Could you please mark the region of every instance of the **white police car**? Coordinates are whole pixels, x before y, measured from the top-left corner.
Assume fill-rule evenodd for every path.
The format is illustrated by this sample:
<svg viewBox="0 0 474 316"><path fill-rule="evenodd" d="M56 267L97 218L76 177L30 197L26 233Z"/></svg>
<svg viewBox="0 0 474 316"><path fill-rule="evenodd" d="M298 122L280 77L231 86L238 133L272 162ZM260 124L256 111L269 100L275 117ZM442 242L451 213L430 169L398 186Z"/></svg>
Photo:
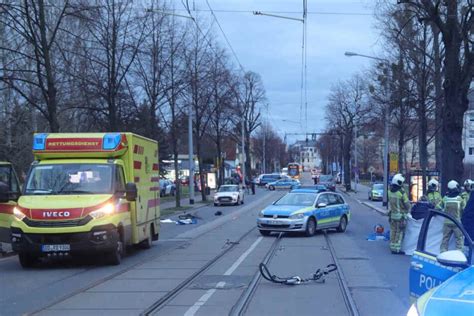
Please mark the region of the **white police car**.
<svg viewBox="0 0 474 316"><path fill-rule="evenodd" d="M440 211L432 210L424 221L420 233L416 250L412 257L410 269L410 294L411 298L417 299L406 315L413 316L437 316L446 315L461 316L474 315L474 277L473 242L460 223L450 216ZM439 225L446 221L454 223L464 236L464 249L458 250L453 246L447 251L440 253L440 238L435 231L439 231Z"/></svg>

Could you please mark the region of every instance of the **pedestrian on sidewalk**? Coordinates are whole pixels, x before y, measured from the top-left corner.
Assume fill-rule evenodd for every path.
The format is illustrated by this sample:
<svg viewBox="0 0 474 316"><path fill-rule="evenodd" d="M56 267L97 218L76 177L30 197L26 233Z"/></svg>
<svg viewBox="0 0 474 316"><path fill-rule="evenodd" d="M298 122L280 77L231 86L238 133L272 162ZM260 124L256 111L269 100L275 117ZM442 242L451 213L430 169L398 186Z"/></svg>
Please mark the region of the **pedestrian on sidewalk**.
<svg viewBox="0 0 474 316"><path fill-rule="evenodd" d="M427 196L428 202L430 202L435 208L436 209L441 209L442 199L442 197L439 191L439 182L435 179L431 179L428 183L428 189Z"/></svg>
<svg viewBox="0 0 474 316"><path fill-rule="evenodd" d="M389 205L390 236L390 247L392 254L404 254L401 250L402 243L406 226L407 216L410 210L410 204L407 193L403 189L403 183L405 182L405 178L401 174L397 174L393 177L391 187L388 193Z"/></svg>
<svg viewBox="0 0 474 316"><path fill-rule="evenodd" d="M450 215L456 219L456 220L461 221L462 210L463 211L465 207L465 203L463 199L460 194L460 187L457 181L453 180L448 182L448 191L446 195L443 199L442 204L444 212ZM456 247L458 250L462 250L464 242L463 241L463 234L456 225L456 224L449 219L446 218L444 222L443 229L443 236L440 248L440 252L444 252L448 250L449 245L449 241L452 235L455 234L456 243Z"/></svg>
<svg viewBox="0 0 474 316"><path fill-rule="evenodd" d="M255 176L252 178L251 185L252 194L255 195L255 184L256 186L255 181L256 181Z"/></svg>

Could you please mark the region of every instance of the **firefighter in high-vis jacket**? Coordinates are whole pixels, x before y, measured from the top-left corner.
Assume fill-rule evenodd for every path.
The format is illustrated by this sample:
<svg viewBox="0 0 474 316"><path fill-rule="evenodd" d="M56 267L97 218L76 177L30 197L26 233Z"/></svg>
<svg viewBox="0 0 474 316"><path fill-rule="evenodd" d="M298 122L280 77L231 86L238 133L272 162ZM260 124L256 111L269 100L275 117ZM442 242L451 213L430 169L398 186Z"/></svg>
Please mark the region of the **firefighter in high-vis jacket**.
<svg viewBox="0 0 474 316"><path fill-rule="evenodd" d="M403 254L401 247L404 235L408 215L410 210L410 204L407 193L403 190L402 186L405 180L405 179L401 174L397 174L393 177L391 187L388 193L389 205L390 236L390 249L393 254Z"/></svg>
<svg viewBox="0 0 474 316"><path fill-rule="evenodd" d="M460 195L460 188L458 182L452 180L448 182L448 191L446 195L443 199L442 205L445 213L449 214L457 220L461 222L461 216L466 204L465 204L464 200ZM463 234L456 225L456 224L449 219L446 218L444 222L443 229L443 236L440 248L440 252L448 251L449 242L453 234L455 235L456 243L456 248L461 251L463 247Z"/></svg>
<svg viewBox="0 0 474 316"><path fill-rule="evenodd" d="M464 182L463 186L464 188L463 193L462 191L460 195L463 199L466 206L467 202L469 199L471 191L471 187L474 183L472 180L468 179L467 178Z"/></svg>
<svg viewBox="0 0 474 316"><path fill-rule="evenodd" d="M436 179L432 179L428 182L428 186L427 199L436 209L441 209L442 201L442 197L439 191L439 183Z"/></svg>

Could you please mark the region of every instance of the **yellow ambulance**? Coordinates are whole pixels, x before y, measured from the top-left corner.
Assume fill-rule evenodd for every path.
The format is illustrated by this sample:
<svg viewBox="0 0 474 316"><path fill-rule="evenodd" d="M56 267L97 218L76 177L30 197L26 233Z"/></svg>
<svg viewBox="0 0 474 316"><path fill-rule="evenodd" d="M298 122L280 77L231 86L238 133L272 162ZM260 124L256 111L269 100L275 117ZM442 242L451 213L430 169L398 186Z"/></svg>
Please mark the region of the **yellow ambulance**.
<svg viewBox="0 0 474 316"><path fill-rule="evenodd" d="M13 209L16 205L17 200L20 195L20 187L18 179L14 169L10 162L0 162L0 243L10 243L10 227L11 223L14 219L13 213Z"/></svg>
<svg viewBox="0 0 474 316"><path fill-rule="evenodd" d="M130 133L79 133L75 134L55 133L53 134L34 134L33 151L35 159L23 186L22 194L13 210L14 220L11 225L11 238L13 251L18 252L20 264L24 267L29 267L35 264L40 257L58 257L93 254L101 257L110 264L119 264L127 246L139 244L148 249L154 240L158 240L160 230L158 142Z"/></svg>

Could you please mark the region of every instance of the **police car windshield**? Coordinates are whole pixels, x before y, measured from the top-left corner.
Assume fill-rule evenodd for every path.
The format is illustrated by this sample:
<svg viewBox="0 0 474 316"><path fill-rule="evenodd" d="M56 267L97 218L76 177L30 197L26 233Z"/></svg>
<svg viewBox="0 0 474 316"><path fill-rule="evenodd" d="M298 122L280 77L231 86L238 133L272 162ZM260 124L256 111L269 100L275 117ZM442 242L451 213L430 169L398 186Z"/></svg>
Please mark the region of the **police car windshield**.
<svg viewBox="0 0 474 316"><path fill-rule="evenodd" d="M316 198L316 194L312 193L288 193L275 203L275 205L287 205L306 206L310 206L314 204Z"/></svg>
<svg viewBox="0 0 474 316"><path fill-rule="evenodd" d="M49 194L60 195L83 194L103 194L112 193L112 166L104 164L56 164L52 165L38 165L33 167L27 179L24 195L34 195Z"/></svg>
<svg viewBox="0 0 474 316"><path fill-rule="evenodd" d="M383 190L383 184L374 184L373 187L374 190Z"/></svg>

